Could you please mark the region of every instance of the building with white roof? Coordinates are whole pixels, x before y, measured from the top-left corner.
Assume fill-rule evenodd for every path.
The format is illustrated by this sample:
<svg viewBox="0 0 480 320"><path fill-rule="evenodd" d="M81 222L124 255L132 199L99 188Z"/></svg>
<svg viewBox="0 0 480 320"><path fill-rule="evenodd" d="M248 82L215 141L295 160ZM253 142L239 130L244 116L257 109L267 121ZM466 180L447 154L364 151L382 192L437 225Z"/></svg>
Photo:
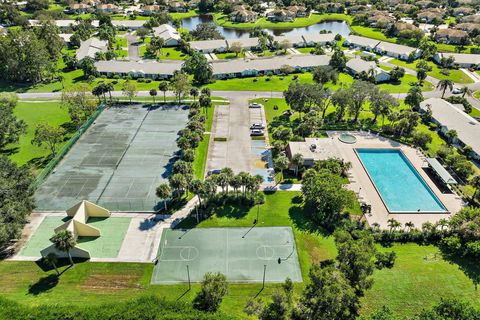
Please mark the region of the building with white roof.
<svg viewBox="0 0 480 320"><path fill-rule="evenodd" d="M480 67L480 55L478 54L470 54L448 53L436 53L433 58L437 63L441 63L442 58L454 57L454 64L455 65L461 68Z"/></svg>
<svg viewBox="0 0 480 320"><path fill-rule="evenodd" d="M80 61L84 58L86 57L95 58L96 53L99 52L107 52L108 48L108 41L104 40L101 40L97 38L91 38L84 41L82 41L80 46L76 53L76 57L78 61Z"/></svg>
<svg viewBox="0 0 480 320"><path fill-rule="evenodd" d="M228 44L226 40L222 39L218 40L213 40L193 41L189 42L191 50L192 49L203 53L220 52L224 52L228 50Z"/></svg>
<svg viewBox="0 0 480 320"><path fill-rule="evenodd" d="M369 74L373 70L375 82L382 82L389 81L391 77L389 73L382 69L377 66L376 62L372 61L366 61L362 59L358 58L353 58L346 63L346 67L349 72L354 76L356 76L362 73Z"/></svg>
<svg viewBox="0 0 480 320"><path fill-rule="evenodd" d="M478 121L467 114L462 110L448 102L440 98L431 98L421 102L420 106L421 110L425 111L429 109L431 110L433 119L439 126L441 132L445 133L449 130L455 130L457 133L457 137L455 143L458 147L462 148L469 145L472 149L472 157L480 161L480 124Z"/></svg>
<svg viewBox="0 0 480 320"><path fill-rule="evenodd" d="M126 76L130 76L133 78L167 79L173 76L174 71L181 69L183 61L165 60L161 62L151 61L97 61L95 64L97 71L101 74L110 77L114 75Z"/></svg>
<svg viewBox="0 0 480 320"><path fill-rule="evenodd" d="M411 47L388 42L381 41L383 42L378 43L374 50L376 52L382 55L386 55L392 57L403 60L416 59L420 57L421 51L416 48Z"/></svg>
<svg viewBox="0 0 480 320"><path fill-rule="evenodd" d="M355 48L359 48L357 49L372 51L380 42L379 40L353 35L349 35L346 39L344 43L344 45Z"/></svg>
<svg viewBox="0 0 480 320"><path fill-rule="evenodd" d="M159 37L164 39L164 46L175 46L179 45L181 38L179 33L175 28L170 25L166 24L163 24L158 27L153 28L153 30L154 36Z"/></svg>
<svg viewBox="0 0 480 320"><path fill-rule="evenodd" d="M332 33L323 33L325 34L317 33L309 33L303 35L303 38L306 44L306 46L314 46L318 43L325 44L332 43L335 39L335 35Z"/></svg>

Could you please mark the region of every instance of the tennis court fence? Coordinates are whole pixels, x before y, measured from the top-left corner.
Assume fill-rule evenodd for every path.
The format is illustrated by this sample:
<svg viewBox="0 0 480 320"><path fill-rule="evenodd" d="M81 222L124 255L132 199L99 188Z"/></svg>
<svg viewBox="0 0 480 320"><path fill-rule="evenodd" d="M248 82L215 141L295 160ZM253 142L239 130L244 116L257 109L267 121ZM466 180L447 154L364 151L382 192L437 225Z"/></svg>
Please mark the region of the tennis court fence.
<svg viewBox="0 0 480 320"><path fill-rule="evenodd" d="M69 140L57 153L49 162L37 177L36 177L31 186L34 190L38 188L45 180L48 176L54 169L57 165L65 156L82 135L91 125L95 121L105 108L105 104L101 103L96 110L82 125L72 136Z"/></svg>

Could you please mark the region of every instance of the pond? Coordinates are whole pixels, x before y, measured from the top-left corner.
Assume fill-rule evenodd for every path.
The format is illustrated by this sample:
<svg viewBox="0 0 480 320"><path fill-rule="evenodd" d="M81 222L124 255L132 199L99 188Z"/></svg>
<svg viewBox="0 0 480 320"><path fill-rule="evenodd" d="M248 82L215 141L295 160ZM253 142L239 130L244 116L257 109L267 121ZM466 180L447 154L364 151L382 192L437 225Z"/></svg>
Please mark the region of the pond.
<svg viewBox="0 0 480 320"><path fill-rule="evenodd" d="M267 32L276 36L283 35L305 34L312 33L318 33L323 30L330 31L334 34L339 34L345 37L351 33L348 24L344 21L326 21L320 23L305 27L281 29L265 29ZM249 38L249 29L234 29L217 26L219 31L225 39L230 39ZM182 27L189 30L195 29L198 24L202 23L213 22L213 17L209 15L201 15L199 16L182 19Z"/></svg>

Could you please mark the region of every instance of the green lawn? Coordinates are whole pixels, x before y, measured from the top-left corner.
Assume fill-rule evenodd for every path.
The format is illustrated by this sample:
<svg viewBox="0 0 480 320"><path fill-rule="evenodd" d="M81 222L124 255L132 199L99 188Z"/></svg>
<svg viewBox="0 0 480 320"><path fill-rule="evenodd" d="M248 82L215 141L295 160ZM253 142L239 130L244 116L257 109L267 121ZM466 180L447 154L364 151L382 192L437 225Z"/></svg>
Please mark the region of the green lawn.
<svg viewBox="0 0 480 320"><path fill-rule="evenodd" d="M191 17L198 16L198 12L195 10L189 10L189 11L184 13L180 12L176 13L169 13L169 14L174 20L187 18Z"/></svg>
<svg viewBox="0 0 480 320"><path fill-rule="evenodd" d="M230 52L225 52L223 53L215 53L215 56L220 59L233 59L244 58L245 56L245 54L244 53L240 53L237 55L236 53Z"/></svg>
<svg viewBox="0 0 480 320"><path fill-rule="evenodd" d="M47 148L38 146L31 144L37 123L46 122L53 126L62 126L69 128L70 119L66 108L62 108L59 102L43 102L39 103L31 102L19 102L14 110L14 114L21 119L27 124L27 130L26 134L21 136L18 144L9 146L6 151L10 159L19 165L23 165L28 164L37 169L41 169L47 162L50 152ZM65 134L65 141L67 141L72 132Z"/></svg>
<svg viewBox="0 0 480 320"><path fill-rule="evenodd" d="M292 22L273 22L266 19L266 17L261 18L254 22L244 23L237 23L233 22L226 16L221 13L214 13L214 21L219 25L230 28L243 29L252 29L256 27L263 28L273 29L292 28L304 27L319 23L323 21L339 20L343 20L348 22L352 22L352 17L348 15L344 14L322 14L312 13L309 17L303 18L297 18Z"/></svg>
<svg viewBox="0 0 480 320"><path fill-rule="evenodd" d="M124 49L120 49L122 50L115 50L116 57L119 58L124 58L128 57L128 50Z"/></svg>
<svg viewBox="0 0 480 320"><path fill-rule="evenodd" d="M159 60L184 60L186 56L186 54L179 49L174 47L164 47L158 55L157 58ZM147 53L146 49L146 45L144 45L139 47L139 53L142 57L150 59L155 59L155 57L148 54ZM148 43L148 40L144 42Z"/></svg>
<svg viewBox="0 0 480 320"><path fill-rule="evenodd" d="M428 76L429 75L440 80L446 79L450 79L456 83L473 83L472 79L462 71L453 69L449 70L450 74L448 76L441 73L441 68L435 63L431 61L428 61L428 64L432 67L432 71L428 72ZM418 62L409 63L402 60L394 59L387 62L396 65L414 70L416 70L416 65Z"/></svg>
<svg viewBox="0 0 480 320"><path fill-rule="evenodd" d="M266 80L270 77L265 76L261 77L233 78L235 79L219 80L207 86L213 90L228 90L251 91L283 91L287 89L289 84L293 79L294 76L297 76L299 82L308 83L313 83L313 78L311 73L304 73L300 74L283 76L272 76L269 81ZM336 85L328 84L327 86L334 90L343 84L343 85L347 85L353 82L353 78L349 75L340 73L339 80Z"/></svg>
<svg viewBox="0 0 480 320"><path fill-rule="evenodd" d="M195 176L196 180L197 179L203 180L205 172L206 162L208 153L208 149L210 137L210 133L213 121L214 110L215 106L208 108L206 113L207 117L205 124L205 131L204 138L199 144L195 151L195 158L193 164ZM204 108L201 109L202 114L206 114Z"/></svg>
<svg viewBox="0 0 480 320"><path fill-rule="evenodd" d="M44 272L33 262L23 262L1 261L0 266L0 295L27 305L39 305L44 303L71 304L81 304L90 303L96 305L107 302L117 302L132 299L144 294L152 294L172 300L191 301L199 289L199 285L193 283L192 290L188 291L188 285L150 285L153 264L120 263L80 263L64 272L56 286L50 287L40 280L54 271ZM431 246L421 246L413 244L404 244L381 250L394 250L397 254L397 262L393 268L374 272L374 287L367 292L362 304L362 313L368 313L385 304L396 314L411 315L438 302L441 297L459 297L480 307L480 293L457 264L444 261L440 255L433 257L437 249ZM303 276L306 280L310 264L335 257L336 251L332 237L324 237L314 226L309 224L301 205L301 199L296 192L277 192L266 196L266 203L258 207L260 226L292 226L294 233ZM279 289L280 285L267 283L264 290L260 292L261 284L230 284L228 293L221 306L221 310L241 319L247 319L242 310L247 300L257 295L264 300L268 299L274 290ZM257 208L247 209L226 207L217 210L216 215L200 223L199 227L250 227L257 214ZM298 294L305 284L295 284L295 290Z"/></svg>
<svg viewBox="0 0 480 320"><path fill-rule="evenodd" d="M376 29L368 27L356 25L351 25L350 27L352 31L361 36L388 42L396 42L397 38L388 38L380 29Z"/></svg>
<svg viewBox="0 0 480 320"><path fill-rule="evenodd" d="M117 46L117 45L123 48L126 48L127 46L127 41L125 37L122 37L118 36L116 37L115 38L115 46Z"/></svg>

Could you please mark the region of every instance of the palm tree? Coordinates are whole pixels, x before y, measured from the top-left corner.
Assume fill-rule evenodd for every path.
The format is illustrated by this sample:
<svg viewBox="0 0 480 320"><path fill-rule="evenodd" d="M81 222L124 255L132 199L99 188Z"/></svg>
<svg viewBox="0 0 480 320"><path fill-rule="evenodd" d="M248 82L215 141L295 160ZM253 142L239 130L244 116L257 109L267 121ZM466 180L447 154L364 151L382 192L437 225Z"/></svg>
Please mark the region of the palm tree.
<svg viewBox="0 0 480 320"><path fill-rule="evenodd" d="M397 228L401 227L401 223L398 221L392 218L387 221L387 222L390 229L390 232L392 232L392 231L397 229Z"/></svg>
<svg viewBox="0 0 480 320"><path fill-rule="evenodd" d="M475 175L470 181L470 185L474 188L474 192L472 196L472 200L474 200L475 199L480 188L480 175Z"/></svg>
<svg viewBox="0 0 480 320"><path fill-rule="evenodd" d="M208 118L208 106L209 108L211 104L211 100L210 96L206 95L207 94L202 93L199 98L199 101L200 107L204 108L205 112L205 117Z"/></svg>
<svg viewBox="0 0 480 320"><path fill-rule="evenodd" d="M200 180L192 180L189 187L191 192L192 192L198 196L200 206L202 206L201 195L203 195L204 185L203 187L203 182Z"/></svg>
<svg viewBox="0 0 480 320"><path fill-rule="evenodd" d="M70 250L74 248L76 244L76 240L73 235L71 231L67 230L61 230L53 236L50 240L54 245L54 247L58 250L62 252L66 252L69 258L70 262L70 263L73 267L74 263L70 252Z"/></svg>
<svg viewBox="0 0 480 320"><path fill-rule="evenodd" d="M191 87L190 94L194 99L195 102L196 100L196 98L199 94L199 90L197 88L193 87L192 89Z"/></svg>
<svg viewBox="0 0 480 320"><path fill-rule="evenodd" d="M96 96L97 96L97 97L99 101L99 103L101 102L101 98L100 98L101 96L104 92L104 87L100 84L96 86L92 89L92 94Z"/></svg>
<svg viewBox="0 0 480 320"><path fill-rule="evenodd" d="M438 82L437 87L438 88L443 91L442 94L442 98L444 98L445 93L448 88L450 92L451 90L452 92L454 83L452 80L447 79L443 79Z"/></svg>
<svg viewBox="0 0 480 320"><path fill-rule="evenodd" d="M52 252L43 258L46 265L53 266L58 277L60 274L60 272L59 272L57 267L58 257L55 253Z"/></svg>
<svg viewBox="0 0 480 320"><path fill-rule="evenodd" d="M206 88L202 88L201 93L201 94L205 95L209 97L211 96L211 91L210 89L205 87Z"/></svg>
<svg viewBox="0 0 480 320"><path fill-rule="evenodd" d="M405 223L405 228L408 228L409 233L414 227L414 223L410 221Z"/></svg>
<svg viewBox="0 0 480 320"><path fill-rule="evenodd" d="M463 99L465 96L466 95L471 96L473 92L471 92L473 91L466 86L463 86L460 90L462 94Z"/></svg>
<svg viewBox="0 0 480 320"><path fill-rule="evenodd" d="M156 196L164 200L164 208L166 212L168 210L167 205L167 200L170 196L171 198L172 191L170 187L167 183L161 183L156 189Z"/></svg>
<svg viewBox="0 0 480 320"><path fill-rule="evenodd" d="M439 226L441 231L443 231L446 226L447 228L448 224L448 220L444 218L440 219L437 223L437 226Z"/></svg>
<svg viewBox="0 0 480 320"><path fill-rule="evenodd" d="M282 176L282 181L284 178L284 170L288 168L288 159L285 155L281 155L274 159L274 165L277 170L281 170Z"/></svg>
<svg viewBox="0 0 480 320"><path fill-rule="evenodd" d="M292 159L292 163L295 167L295 175L298 175L298 173L300 169L303 165L304 164L304 160L303 156L299 153L293 155Z"/></svg>
<svg viewBox="0 0 480 320"><path fill-rule="evenodd" d="M376 222L372 223L372 226L374 230L378 231L380 228L380 224Z"/></svg>
<svg viewBox="0 0 480 320"><path fill-rule="evenodd" d="M227 167L221 169L221 174L225 175L226 181L227 181L226 190L228 193L228 188L234 177L235 176L233 170L231 168Z"/></svg>
<svg viewBox="0 0 480 320"><path fill-rule="evenodd" d="M157 95L157 91L156 89L151 89L149 92L150 96L152 96L153 100L154 105L155 103L155 98Z"/></svg>
<svg viewBox="0 0 480 320"><path fill-rule="evenodd" d="M166 91L168 91L169 87L169 83L165 81L161 81L163 82L160 82L159 86L159 90L163 92L164 100L164 104L166 101Z"/></svg>
<svg viewBox="0 0 480 320"><path fill-rule="evenodd" d="M112 97L111 93L114 89L114 87L112 83L110 82L105 84L105 91L109 93L109 98L110 102L112 101Z"/></svg>

